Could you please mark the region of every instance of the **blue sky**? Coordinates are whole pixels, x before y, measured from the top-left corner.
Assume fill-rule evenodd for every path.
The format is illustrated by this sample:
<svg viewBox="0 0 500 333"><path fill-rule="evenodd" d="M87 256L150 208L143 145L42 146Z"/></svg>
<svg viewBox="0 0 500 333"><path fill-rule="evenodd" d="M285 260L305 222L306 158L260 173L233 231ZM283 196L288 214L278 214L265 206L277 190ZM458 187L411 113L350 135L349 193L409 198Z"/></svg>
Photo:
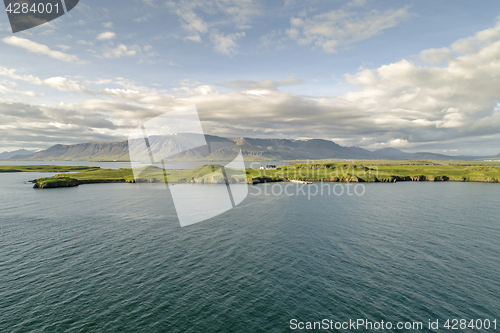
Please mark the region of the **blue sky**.
<svg viewBox="0 0 500 333"><path fill-rule="evenodd" d="M227 136L298 138L324 138L345 145L355 145L370 149L393 147L408 151L428 151L452 154L500 154L500 113L497 108L500 97L500 66L500 8L496 1L483 1L480 6L470 1L378 1L374 0L330 1L185 0L179 1L139 0L105 1L82 0L73 11L51 22L20 33L12 34L6 14L0 18L0 152L21 148L42 149L57 143L123 140L134 127L150 118L186 105L196 104L206 133Z"/></svg>

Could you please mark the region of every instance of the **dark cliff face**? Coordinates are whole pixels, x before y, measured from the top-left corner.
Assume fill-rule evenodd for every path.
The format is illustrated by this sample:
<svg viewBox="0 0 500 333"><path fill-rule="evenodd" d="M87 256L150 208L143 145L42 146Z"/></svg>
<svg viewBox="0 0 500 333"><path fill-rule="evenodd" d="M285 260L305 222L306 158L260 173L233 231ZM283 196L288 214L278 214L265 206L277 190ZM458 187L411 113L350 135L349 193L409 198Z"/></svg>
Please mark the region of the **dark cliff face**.
<svg viewBox="0 0 500 333"><path fill-rule="evenodd" d="M45 189L50 188L71 187L79 186L82 183L76 179L70 178L61 178L61 179L50 181L42 181L36 180L35 184L34 184L33 188Z"/></svg>

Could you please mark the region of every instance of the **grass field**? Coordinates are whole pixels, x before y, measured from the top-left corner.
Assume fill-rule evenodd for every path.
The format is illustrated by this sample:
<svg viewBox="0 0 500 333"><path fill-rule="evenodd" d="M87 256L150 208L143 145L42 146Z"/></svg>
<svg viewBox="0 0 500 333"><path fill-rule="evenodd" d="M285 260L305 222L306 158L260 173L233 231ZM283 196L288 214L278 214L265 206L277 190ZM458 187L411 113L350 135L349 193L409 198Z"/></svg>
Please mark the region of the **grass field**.
<svg viewBox="0 0 500 333"><path fill-rule="evenodd" d="M384 182L407 181L463 181L492 182L496 183L500 181L500 167L491 165L493 162L463 161L347 161L339 162L309 161L304 163L296 163L271 170L248 169L244 172L228 169L223 169L218 165L207 165L198 167L194 169L173 169L165 170L154 167L141 168L135 169L136 173L140 173L140 177L135 180L133 171L129 168L115 169L102 169L94 167L30 166L0 166L0 172L70 172L81 171L70 174L59 174L53 177L41 178L37 180L35 187L42 188L74 186L82 184L128 182L162 182L166 180L170 183L225 183L225 175L231 183L250 182L257 178L268 181L284 181L293 180L316 181L345 182Z"/></svg>
<svg viewBox="0 0 500 333"><path fill-rule="evenodd" d="M207 165L198 167L194 169L173 169L165 170L155 167L147 167L139 168L135 170L139 177L135 180L133 170L129 168L113 169L91 169L72 174L60 174L50 177L37 179L35 187L40 188L45 188L75 186L82 184L100 183L139 182L145 182L152 183L168 181L168 183L184 183L188 182L199 183L225 183L225 178L221 171L222 167L218 165ZM235 183L243 183L247 181L246 172L234 172L230 169L225 169L226 175L230 182Z"/></svg>
<svg viewBox="0 0 500 333"><path fill-rule="evenodd" d="M496 182L500 181L500 167L491 166L478 164L478 162L466 161L459 163L455 161L447 163L431 161L361 161L336 163L328 162L314 162L299 163L277 168L277 170L252 170L251 176L264 175L273 178L295 179L315 181L365 181L369 182L382 181L463 181Z"/></svg>

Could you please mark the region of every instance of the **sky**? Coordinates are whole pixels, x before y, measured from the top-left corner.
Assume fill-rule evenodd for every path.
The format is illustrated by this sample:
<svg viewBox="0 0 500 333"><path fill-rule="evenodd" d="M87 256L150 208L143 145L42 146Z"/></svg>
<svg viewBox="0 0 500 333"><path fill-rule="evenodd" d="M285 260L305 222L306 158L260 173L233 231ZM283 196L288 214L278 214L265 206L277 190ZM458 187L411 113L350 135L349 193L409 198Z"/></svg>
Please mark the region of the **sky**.
<svg viewBox="0 0 500 333"><path fill-rule="evenodd" d="M364 0L339 1L259 0L107 0L81 0L72 11L50 22L22 32L12 33L6 13L0 15L0 152L21 149L44 149L56 144L121 141L136 127L151 118L188 105L196 104L205 133L230 137L282 138L297 139L322 138L346 146L357 146L371 150L390 147L410 152L424 151L454 155L496 155L500 152L500 7L497 0L473 1L447 0L390 1Z"/></svg>

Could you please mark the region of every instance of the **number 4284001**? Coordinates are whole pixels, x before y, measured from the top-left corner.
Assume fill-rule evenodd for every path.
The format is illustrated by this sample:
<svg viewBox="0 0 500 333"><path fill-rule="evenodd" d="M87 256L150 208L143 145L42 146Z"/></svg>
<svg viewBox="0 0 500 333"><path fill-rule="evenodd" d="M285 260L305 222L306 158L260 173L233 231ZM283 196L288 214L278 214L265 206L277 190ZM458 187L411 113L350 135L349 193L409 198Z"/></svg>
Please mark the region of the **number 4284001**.
<svg viewBox="0 0 500 333"><path fill-rule="evenodd" d="M26 14L30 13L34 14L37 13L42 14L47 13L45 14L50 14L54 11L55 13L59 13L59 4L52 5L51 3L35 3L31 4L25 3L13 3L15 4L10 3L6 8L6 11L10 14Z"/></svg>
<svg viewBox="0 0 500 333"><path fill-rule="evenodd" d="M497 320L482 319L478 319L474 320L474 319L469 320L465 319L448 319L443 326L446 329L456 330L471 329L476 329L481 330L479 329L490 330L488 329L497 330Z"/></svg>

